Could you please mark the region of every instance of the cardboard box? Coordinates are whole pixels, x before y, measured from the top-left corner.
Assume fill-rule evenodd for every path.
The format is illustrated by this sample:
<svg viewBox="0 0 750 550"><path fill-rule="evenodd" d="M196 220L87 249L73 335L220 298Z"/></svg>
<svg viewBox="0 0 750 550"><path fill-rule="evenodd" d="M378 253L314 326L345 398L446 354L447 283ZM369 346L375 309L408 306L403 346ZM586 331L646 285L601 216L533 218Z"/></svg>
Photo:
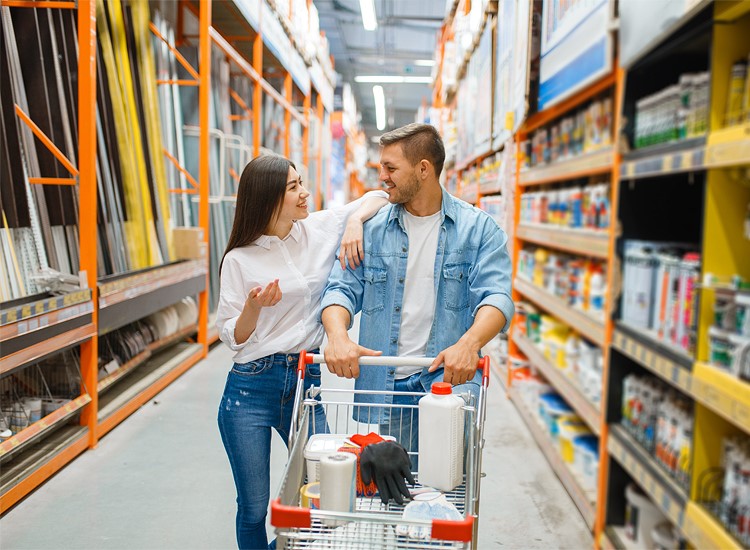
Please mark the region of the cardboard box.
<svg viewBox="0 0 750 550"><path fill-rule="evenodd" d="M175 254L175 259L206 259L208 250L208 244L204 242L204 232L202 228L190 227L175 227L173 230L173 239Z"/></svg>

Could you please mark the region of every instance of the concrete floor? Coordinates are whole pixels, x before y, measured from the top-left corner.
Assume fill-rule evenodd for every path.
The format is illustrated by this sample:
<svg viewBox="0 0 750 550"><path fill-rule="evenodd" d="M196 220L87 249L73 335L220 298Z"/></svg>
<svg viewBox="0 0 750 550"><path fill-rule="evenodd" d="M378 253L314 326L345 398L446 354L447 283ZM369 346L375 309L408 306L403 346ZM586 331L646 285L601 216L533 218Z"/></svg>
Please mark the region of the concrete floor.
<svg viewBox="0 0 750 550"><path fill-rule="evenodd" d="M236 549L234 532L235 494L230 468L221 443L216 422L217 408L231 360L231 352L221 344L202 361L100 441L98 448L83 454L0 519L0 546L5 549ZM482 483L478 548L592 548L592 538L576 508L527 431L525 426L497 380L490 386L483 469L487 474ZM275 436L272 458L272 493L278 485L287 451L282 442ZM324 371L324 384L340 383Z"/></svg>

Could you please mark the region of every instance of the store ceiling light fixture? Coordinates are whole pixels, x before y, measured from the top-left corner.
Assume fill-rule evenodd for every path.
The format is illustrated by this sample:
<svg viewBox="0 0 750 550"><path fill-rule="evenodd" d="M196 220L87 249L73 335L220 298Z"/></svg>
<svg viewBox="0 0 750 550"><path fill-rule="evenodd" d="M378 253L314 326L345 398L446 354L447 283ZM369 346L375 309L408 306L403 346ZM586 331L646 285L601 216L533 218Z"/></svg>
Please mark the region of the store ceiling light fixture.
<svg viewBox="0 0 750 550"><path fill-rule="evenodd" d="M436 61L432 59L418 59L413 63L417 66L420 66L431 67L435 65Z"/></svg>
<svg viewBox="0 0 750 550"><path fill-rule="evenodd" d="M380 131L384 130L386 124L385 109L385 100L383 87L379 85L372 86L376 112L376 125L378 130Z"/></svg>
<svg viewBox="0 0 750 550"><path fill-rule="evenodd" d="M428 76L407 76L385 75L362 75L354 77L355 82L360 83L383 84L428 84L432 82L432 77Z"/></svg>
<svg viewBox="0 0 750 550"><path fill-rule="evenodd" d="M363 25L365 30L370 31L374 31L377 27L377 18L374 4L374 0L359 0Z"/></svg>

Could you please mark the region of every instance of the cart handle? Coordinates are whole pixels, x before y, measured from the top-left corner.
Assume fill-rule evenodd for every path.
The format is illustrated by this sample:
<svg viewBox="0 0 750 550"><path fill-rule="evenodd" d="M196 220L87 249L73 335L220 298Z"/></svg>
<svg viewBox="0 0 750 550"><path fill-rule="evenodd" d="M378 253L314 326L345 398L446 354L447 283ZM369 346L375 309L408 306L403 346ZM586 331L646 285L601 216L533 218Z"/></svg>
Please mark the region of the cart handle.
<svg viewBox="0 0 750 550"><path fill-rule="evenodd" d="M383 356L361 356L359 359L359 365L393 366L397 367L402 366L408 366L429 367L435 358ZM301 351L299 357L298 372L304 379L305 364L325 364L325 359L323 354L310 354L305 351ZM483 385L489 385L490 367L490 361L488 356L480 358L478 368L482 370L482 375Z"/></svg>

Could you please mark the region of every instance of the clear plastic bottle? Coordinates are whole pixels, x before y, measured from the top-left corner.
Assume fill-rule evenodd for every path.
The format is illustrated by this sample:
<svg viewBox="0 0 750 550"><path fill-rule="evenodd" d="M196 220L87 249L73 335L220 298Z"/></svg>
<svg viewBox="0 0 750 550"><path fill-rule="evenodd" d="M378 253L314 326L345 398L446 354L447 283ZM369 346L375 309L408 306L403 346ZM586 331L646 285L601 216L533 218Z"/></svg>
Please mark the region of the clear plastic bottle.
<svg viewBox="0 0 750 550"><path fill-rule="evenodd" d="M462 483L463 475L464 415L463 407L464 403L462 398L453 394L451 384L442 382L437 382L432 385L431 392L419 400L419 451L418 480L420 484L444 491L450 491Z"/></svg>

